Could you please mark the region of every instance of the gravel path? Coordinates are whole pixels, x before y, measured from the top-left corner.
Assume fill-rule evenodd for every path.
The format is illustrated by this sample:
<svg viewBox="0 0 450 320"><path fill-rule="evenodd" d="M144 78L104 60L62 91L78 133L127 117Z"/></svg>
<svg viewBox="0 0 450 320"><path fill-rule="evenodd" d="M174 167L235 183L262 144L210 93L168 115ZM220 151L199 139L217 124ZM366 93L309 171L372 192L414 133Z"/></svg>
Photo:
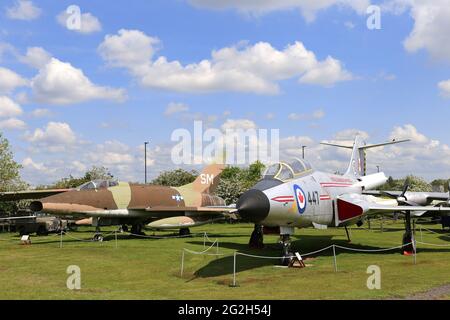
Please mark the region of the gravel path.
<svg viewBox="0 0 450 320"><path fill-rule="evenodd" d="M449 284L434 288L424 292L415 294L405 297L405 300L437 300L443 298L441 297L446 297L450 296L450 284Z"/></svg>

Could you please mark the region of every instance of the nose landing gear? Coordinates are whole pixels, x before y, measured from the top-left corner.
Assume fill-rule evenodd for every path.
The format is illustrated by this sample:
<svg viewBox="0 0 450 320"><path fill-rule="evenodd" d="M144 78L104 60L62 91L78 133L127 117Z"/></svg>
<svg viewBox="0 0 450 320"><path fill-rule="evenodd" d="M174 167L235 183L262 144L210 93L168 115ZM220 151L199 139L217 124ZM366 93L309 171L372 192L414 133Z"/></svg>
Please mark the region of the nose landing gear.
<svg viewBox="0 0 450 320"><path fill-rule="evenodd" d="M284 266L289 266L293 256L293 254L291 251L291 245L290 236L291 235L288 234L284 235L280 235L280 242L279 242L282 247L282 254L281 265Z"/></svg>

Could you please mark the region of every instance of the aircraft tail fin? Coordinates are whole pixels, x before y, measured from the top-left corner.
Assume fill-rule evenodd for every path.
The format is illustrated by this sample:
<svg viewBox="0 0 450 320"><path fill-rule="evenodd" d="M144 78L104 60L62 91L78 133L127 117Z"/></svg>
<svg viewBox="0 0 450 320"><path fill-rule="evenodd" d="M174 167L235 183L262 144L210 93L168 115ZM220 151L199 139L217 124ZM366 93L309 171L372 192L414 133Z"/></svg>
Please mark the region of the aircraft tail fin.
<svg viewBox="0 0 450 320"><path fill-rule="evenodd" d="M193 183L187 185L184 187L192 187L194 191L202 193L213 193L218 185L220 180L220 176L222 172L226 166L222 164L213 164L205 167L200 174Z"/></svg>
<svg viewBox="0 0 450 320"><path fill-rule="evenodd" d="M357 177L366 176L367 171L366 160L366 150L369 149L391 145L411 141L409 140L393 140L389 142L377 144L366 144L361 136L356 136L353 146L345 145L323 142L320 144L342 148L351 149L352 153L349 166L345 174L347 176Z"/></svg>

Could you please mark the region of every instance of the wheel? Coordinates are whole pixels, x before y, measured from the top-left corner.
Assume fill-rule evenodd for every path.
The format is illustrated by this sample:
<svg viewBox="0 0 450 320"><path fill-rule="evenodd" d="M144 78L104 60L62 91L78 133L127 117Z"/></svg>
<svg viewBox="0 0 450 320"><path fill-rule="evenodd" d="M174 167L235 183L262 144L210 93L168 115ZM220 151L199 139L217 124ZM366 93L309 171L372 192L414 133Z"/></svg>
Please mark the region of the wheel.
<svg viewBox="0 0 450 320"><path fill-rule="evenodd" d="M103 242L103 236L100 234L95 234L93 238L93 241L99 242Z"/></svg>
<svg viewBox="0 0 450 320"><path fill-rule="evenodd" d="M289 266L293 255L292 253L287 253L289 254L284 255L282 259L281 260L281 265L284 266Z"/></svg>

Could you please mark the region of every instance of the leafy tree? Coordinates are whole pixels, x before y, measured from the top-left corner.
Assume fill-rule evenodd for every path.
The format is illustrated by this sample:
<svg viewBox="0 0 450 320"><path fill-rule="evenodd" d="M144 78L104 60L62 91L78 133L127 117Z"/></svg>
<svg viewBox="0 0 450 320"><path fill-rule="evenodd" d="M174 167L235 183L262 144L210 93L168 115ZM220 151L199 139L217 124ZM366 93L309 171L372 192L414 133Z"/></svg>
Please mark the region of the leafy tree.
<svg viewBox="0 0 450 320"><path fill-rule="evenodd" d="M159 176L152 181L151 184L155 185L170 186L175 187L182 186L188 184L192 182L196 179L199 174L196 170L187 171L182 169L177 169L175 170L162 172Z"/></svg>
<svg viewBox="0 0 450 320"><path fill-rule="evenodd" d="M394 179L390 176L386 184L379 188L381 190L386 190L399 191L403 190L404 185L406 180L409 186L408 191L415 192L429 192L433 190L432 185L427 182L423 179L414 175L410 175L403 179Z"/></svg>
<svg viewBox="0 0 450 320"><path fill-rule="evenodd" d="M236 203L239 197L246 191L256 184L261 178L262 172L265 167L261 162L257 161L249 166L248 168L242 168L234 166L230 166L224 169L223 173L222 173L220 182L215 193L224 199L228 206L230 204Z"/></svg>
<svg viewBox="0 0 450 320"><path fill-rule="evenodd" d="M110 180L115 177L110 173L108 169L104 167L93 166L92 168L85 173L83 177L76 178L71 175L69 177L63 178L51 185L45 186L40 186L36 189L51 189L55 188L57 189L74 188L78 187L83 184L90 181L99 179L104 180Z"/></svg>
<svg viewBox="0 0 450 320"><path fill-rule="evenodd" d="M15 161L10 146L9 142L0 132L0 191L6 192L9 191L14 191L26 189L29 186L21 179L19 170L23 167ZM9 202L7 203L0 203L0 213L11 213L17 211L18 206L18 202Z"/></svg>
<svg viewBox="0 0 450 320"><path fill-rule="evenodd" d="M435 191L439 191L441 188L441 191L447 192L449 191L449 187L450 179L447 180L443 179L437 179L433 181L432 180L431 184L433 188Z"/></svg>

